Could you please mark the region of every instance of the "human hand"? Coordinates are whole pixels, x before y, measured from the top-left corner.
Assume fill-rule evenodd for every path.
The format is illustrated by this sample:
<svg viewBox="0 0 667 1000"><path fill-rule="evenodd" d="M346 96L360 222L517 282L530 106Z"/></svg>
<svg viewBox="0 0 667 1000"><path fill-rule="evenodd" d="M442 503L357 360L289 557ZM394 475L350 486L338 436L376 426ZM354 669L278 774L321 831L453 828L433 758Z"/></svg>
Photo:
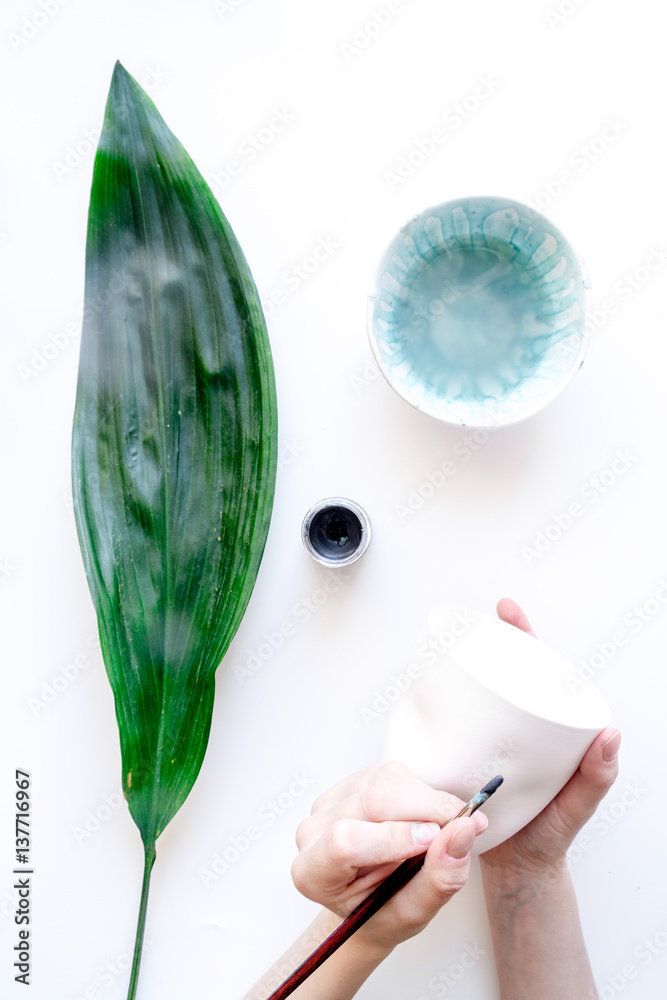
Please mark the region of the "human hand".
<svg viewBox="0 0 667 1000"><path fill-rule="evenodd" d="M406 858L426 853L424 865L414 878L355 934L355 940L387 955L397 944L422 930L449 899L465 884L469 872L471 848L476 835L485 830L489 822L480 812L449 822L466 803L451 794L433 789L401 763L394 762L365 769L339 782L314 802L311 815L297 827L298 855L292 867L292 877L299 891L344 918Z"/></svg>
<svg viewBox="0 0 667 1000"><path fill-rule="evenodd" d="M617 754L621 739L619 730L608 728L600 733L588 748L575 774L539 815L508 840L483 854L480 859L486 872L504 872L511 868L521 873L542 875L551 871L558 871L565 865L565 853L579 830L591 817L617 777L618 771ZM535 635L525 614L513 600L505 598L498 602L497 612L500 619L530 634Z"/></svg>

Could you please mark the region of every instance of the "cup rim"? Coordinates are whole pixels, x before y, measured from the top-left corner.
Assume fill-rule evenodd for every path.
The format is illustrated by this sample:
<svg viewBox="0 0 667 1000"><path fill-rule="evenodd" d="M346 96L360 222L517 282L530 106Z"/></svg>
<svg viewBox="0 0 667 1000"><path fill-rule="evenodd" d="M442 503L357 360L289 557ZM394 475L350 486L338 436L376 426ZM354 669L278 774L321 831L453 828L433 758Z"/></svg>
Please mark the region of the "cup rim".
<svg viewBox="0 0 667 1000"><path fill-rule="evenodd" d="M597 704L591 706L591 714L596 713L598 718L587 723L565 722L554 714L546 714L542 711L537 711L513 700L496 687L472 673L465 664L460 662L449 649L438 657L439 662L431 668L436 672L439 667L449 669L454 665L461 675L476 685L479 689L507 706L515 713L538 721L564 731L597 733L610 724L613 713L608 701L595 685L589 681L581 679L579 684L594 697ZM461 605L436 605L429 613L429 617L435 609L446 608L454 612L469 612L484 619L501 632L507 636L518 634L516 640L523 645L525 639L536 643L551 656L561 660L565 666L570 662L542 640L527 633L492 615ZM571 697L576 698L578 693L573 692Z"/></svg>

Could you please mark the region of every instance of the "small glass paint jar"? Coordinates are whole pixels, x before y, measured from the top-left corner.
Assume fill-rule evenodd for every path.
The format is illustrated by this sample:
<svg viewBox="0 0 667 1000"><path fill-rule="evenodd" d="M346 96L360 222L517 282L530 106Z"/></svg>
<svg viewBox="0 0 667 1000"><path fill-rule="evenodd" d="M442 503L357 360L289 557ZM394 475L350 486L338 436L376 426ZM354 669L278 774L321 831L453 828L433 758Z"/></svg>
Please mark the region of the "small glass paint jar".
<svg viewBox="0 0 667 1000"><path fill-rule="evenodd" d="M330 567L340 567L348 565L359 559L369 545L371 537L371 527L370 520L365 510L358 504L346 498L334 497L321 500L309 509L304 518L301 531L303 544L310 555L320 564Z"/></svg>

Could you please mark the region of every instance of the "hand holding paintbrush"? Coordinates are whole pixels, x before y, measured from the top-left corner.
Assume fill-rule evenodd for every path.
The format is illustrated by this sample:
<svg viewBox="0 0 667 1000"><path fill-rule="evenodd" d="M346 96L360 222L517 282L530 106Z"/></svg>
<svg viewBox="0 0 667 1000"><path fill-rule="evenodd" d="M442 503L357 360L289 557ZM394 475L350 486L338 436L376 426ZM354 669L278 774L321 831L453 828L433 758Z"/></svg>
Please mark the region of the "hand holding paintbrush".
<svg viewBox="0 0 667 1000"><path fill-rule="evenodd" d="M283 1000L296 990L309 976L383 906L412 879L423 866L426 856L426 852L406 859L358 905L343 921L305 960L267 1000ZM494 793L503 781L501 775L493 779L465 805L453 819L470 816Z"/></svg>
<svg viewBox="0 0 667 1000"><path fill-rule="evenodd" d="M311 816L301 823L297 837L299 855L292 870L295 883L300 892L324 906L313 922L244 1000L287 997L296 986L294 977L275 990L285 975L307 956L314 968L313 948L347 922L343 918L360 907L407 858L421 868L414 877L366 923L305 982L301 968L297 995L304 1000L349 1000L399 943L420 932L468 880L473 839L488 826L482 810L469 819L453 819L462 802L432 788L403 766L395 763L367 769L345 779L316 799ZM575 773L542 812L507 841L487 850L480 858L501 994L514 1000L520 996L548 1000L597 995L578 915L573 885L565 857L574 837L595 811L618 774L619 731L607 728L590 744ZM498 616L521 630L531 632L526 616L513 601L499 602ZM475 797L462 810L471 815ZM517 890L522 892L522 907L516 908ZM418 815L423 822L411 822Z"/></svg>

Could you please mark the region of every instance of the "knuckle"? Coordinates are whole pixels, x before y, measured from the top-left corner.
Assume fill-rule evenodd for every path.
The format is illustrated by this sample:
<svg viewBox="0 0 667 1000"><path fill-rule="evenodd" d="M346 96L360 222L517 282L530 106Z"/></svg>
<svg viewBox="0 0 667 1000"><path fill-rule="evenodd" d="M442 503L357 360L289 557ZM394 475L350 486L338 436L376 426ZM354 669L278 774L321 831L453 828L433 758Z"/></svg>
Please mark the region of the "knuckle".
<svg viewBox="0 0 667 1000"><path fill-rule="evenodd" d="M381 768L389 774L404 776L407 775L412 775L413 773L407 766L400 761L397 760L393 760L381 765Z"/></svg>
<svg viewBox="0 0 667 1000"><path fill-rule="evenodd" d="M342 819L332 823L327 839L327 852L332 862L336 864L346 863L354 853L359 841L358 829L354 821L347 819Z"/></svg>
<svg viewBox="0 0 667 1000"><path fill-rule="evenodd" d="M297 847L298 847L300 851L307 839L307 831L309 824L309 819L305 819L299 823L296 830L295 839Z"/></svg>
<svg viewBox="0 0 667 1000"><path fill-rule="evenodd" d="M391 804L392 798L391 791L382 775L377 775L368 785L361 794L361 808L362 814L367 820L376 821L385 818L387 811Z"/></svg>
<svg viewBox="0 0 667 1000"><path fill-rule="evenodd" d="M406 851L406 837L404 824L398 823L386 823L385 830L388 835L388 839L386 847L388 859L393 859L405 857Z"/></svg>
<svg viewBox="0 0 667 1000"><path fill-rule="evenodd" d="M305 890L307 885L307 881L303 859L301 855L298 855L292 864L291 869L291 875L293 883L298 891L304 895L309 895Z"/></svg>
<svg viewBox="0 0 667 1000"><path fill-rule="evenodd" d="M383 820L390 817L392 808L396 799L397 789L396 778L411 774L407 768L399 762L392 761L378 766L370 772L364 787L361 791L361 806L364 817L373 821Z"/></svg>
<svg viewBox="0 0 667 1000"><path fill-rule="evenodd" d="M451 869L446 872L438 872L434 874L433 881L434 888L436 892L441 899L441 905L448 901L452 896L463 888L466 883L468 875L468 869L467 865L463 868L457 868Z"/></svg>
<svg viewBox="0 0 667 1000"><path fill-rule="evenodd" d="M313 802L311 808L311 816L321 809L326 807L330 797L330 790L320 793Z"/></svg>
<svg viewBox="0 0 667 1000"><path fill-rule="evenodd" d="M402 902L398 907L398 911L397 915L402 931L406 937L411 937L420 933L429 922L438 910L429 908L427 911L423 905L418 905L412 902Z"/></svg>
<svg viewBox="0 0 667 1000"><path fill-rule="evenodd" d="M618 776L619 770L618 762L616 762L616 767L608 768L603 774L599 775L598 786L601 793L601 797L604 797L614 784Z"/></svg>

